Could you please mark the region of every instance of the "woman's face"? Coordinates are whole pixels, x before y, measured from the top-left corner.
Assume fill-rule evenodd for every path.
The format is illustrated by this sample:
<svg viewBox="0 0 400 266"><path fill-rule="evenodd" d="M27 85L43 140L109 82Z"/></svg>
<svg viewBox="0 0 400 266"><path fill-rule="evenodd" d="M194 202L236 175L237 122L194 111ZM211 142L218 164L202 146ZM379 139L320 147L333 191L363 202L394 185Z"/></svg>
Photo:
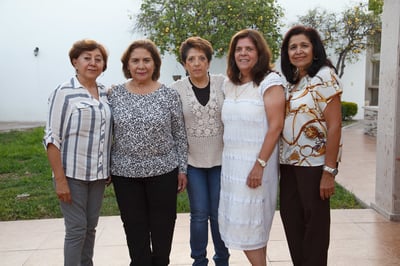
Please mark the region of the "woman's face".
<svg viewBox="0 0 400 266"><path fill-rule="evenodd" d="M238 68L242 74L250 73L252 69L256 64L258 60L258 52L255 45L254 44L250 38L246 37L247 38L242 38L238 40L235 50L235 61Z"/></svg>
<svg viewBox="0 0 400 266"><path fill-rule="evenodd" d="M77 72L77 75L82 79L88 80L95 81L97 78L103 71L105 63L102 55L99 49L95 49L92 51L85 51L80 54L79 57L72 60L74 66Z"/></svg>
<svg viewBox="0 0 400 266"><path fill-rule="evenodd" d="M288 45L288 54L290 62L290 63L297 67L300 71L303 71L307 70L309 66L311 66L313 59L313 48L312 44L308 38L304 34L301 34L297 35L293 35L290 39Z"/></svg>
<svg viewBox="0 0 400 266"><path fill-rule="evenodd" d="M155 64L150 52L144 48L136 48L131 52L128 63L128 69L131 75L132 79L140 83L145 82L152 80L152 76L155 70Z"/></svg>
<svg viewBox="0 0 400 266"><path fill-rule="evenodd" d="M205 53L202 49L192 48L188 50L187 55L186 61L183 63L184 67L189 74L191 78L199 79L207 77L209 68L209 62Z"/></svg>

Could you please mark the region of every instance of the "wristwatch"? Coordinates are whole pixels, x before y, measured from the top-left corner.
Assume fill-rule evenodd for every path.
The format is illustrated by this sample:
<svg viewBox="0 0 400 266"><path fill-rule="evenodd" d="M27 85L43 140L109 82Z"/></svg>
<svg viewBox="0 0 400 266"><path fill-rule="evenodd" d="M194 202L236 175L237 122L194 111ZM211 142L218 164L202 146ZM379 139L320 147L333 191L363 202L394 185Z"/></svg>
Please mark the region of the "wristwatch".
<svg viewBox="0 0 400 266"><path fill-rule="evenodd" d="M267 163L267 162L259 158L257 160L260 165L264 168L266 167Z"/></svg>
<svg viewBox="0 0 400 266"><path fill-rule="evenodd" d="M323 168L323 170L331 174L332 174L333 178L334 177L338 174L338 169L336 168L332 168L328 166L324 165Z"/></svg>

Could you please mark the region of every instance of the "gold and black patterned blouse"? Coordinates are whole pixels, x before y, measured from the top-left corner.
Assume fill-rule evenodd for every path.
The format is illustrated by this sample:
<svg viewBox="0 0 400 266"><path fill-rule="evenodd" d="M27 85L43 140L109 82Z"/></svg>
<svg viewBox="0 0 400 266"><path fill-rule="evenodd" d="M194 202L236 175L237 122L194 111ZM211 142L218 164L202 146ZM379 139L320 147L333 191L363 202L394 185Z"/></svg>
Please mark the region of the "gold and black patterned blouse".
<svg viewBox="0 0 400 266"><path fill-rule="evenodd" d="M325 164L326 141L327 133L326 122L323 115L323 111L330 102L333 96L342 94L342 87L341 83L333 69L324 66L314 77L304 76L296 87L291 84L287 87L286 100L286 108L284 129L282 133L280 148L280 163L301 166L317 166ZM341 146L340 146L338 162L340 160Z"/></svg>

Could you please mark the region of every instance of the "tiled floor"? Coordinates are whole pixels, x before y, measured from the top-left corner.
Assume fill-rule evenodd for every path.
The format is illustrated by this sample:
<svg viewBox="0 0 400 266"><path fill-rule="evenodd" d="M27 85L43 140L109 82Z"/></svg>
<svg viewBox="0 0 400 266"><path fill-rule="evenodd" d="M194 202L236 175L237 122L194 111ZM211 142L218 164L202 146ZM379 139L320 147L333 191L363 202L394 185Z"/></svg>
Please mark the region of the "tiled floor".
<svg viewBox="0 0 400 266"><path fill-rule="evenodd" d="M343 144L342 161L339 166L339 173L336 180L349 191L353 192L357 198L361 201L368 207L375 202L375 188L376 166L376 138L363 134L362 124L359 123L343 129Z"/></svg>
<svg viewBox="0 0 400 266"><path fill-rule="evenodd" d="M389 222L371 209L363 209L361 210L332 210L332 218L331 241L329 253L329 265L378 266L400 265L400 223ZM63 239L64 231L62 219L6 222L0 222L0 264L9 266L18 265L62 265L63 259ZM129 265L129 258L121 222L118 216L101 217L98 227L94 261L97 266ZM189 242L189 214L179 214L178 216L171 257L171 265L191 265ZM271 236L268 246L268 260L270 266L287 266L291 265L289 254L278 211L276 213L271 232ZM250 265L241 251L231 251L230 265ZM209 257L212 257L212 245L209 244Z"/></svg>
<svg viewBox="0 0 400 266"><path fill-rule="evenodd" d="M400 223L388 221L372 209L362 209L358 210L332 210L331 240L329 254L329 266L379 266L400 265ZM0 222L0 265L10 266L29 265L62 265L63 259L63 244L64 228L62 219L50 219L7 222ZM355 126L344 130L344 140L343 161L340 166L340 172L337 178L338 182L354 193L367 206L374 202L375 176L375 139L364 135L360 127ZM100 266L129 265L129 258L121 222L118 216L101 217L98 228L95 250L95 265ZM178 214L171 257L171 266L191 265L189 242L189 214ZM268 265L277 266L292 266L279 214L276 211L268 246ZM245 266L249 264L241 251L231 251L230 265ZM211 240L209 247L209 259L213 256Z"/></svg>

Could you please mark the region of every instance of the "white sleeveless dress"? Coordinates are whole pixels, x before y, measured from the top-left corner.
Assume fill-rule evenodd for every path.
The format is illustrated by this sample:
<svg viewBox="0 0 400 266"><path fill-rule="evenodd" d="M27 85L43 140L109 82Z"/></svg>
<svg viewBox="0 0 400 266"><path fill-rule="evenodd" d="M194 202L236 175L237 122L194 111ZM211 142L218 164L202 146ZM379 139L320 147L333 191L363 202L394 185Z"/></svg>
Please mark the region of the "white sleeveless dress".
<svg viewBox="0 0 400 266"><path fill-rule="evenodd" d="M268 129L268 124L262 96L267 89L274 85L282 85L282 78L272 71L262 82L258 87L251 82L238 86L227 80L224 84L225 99L222 110L222 118L224 125L224 144L222 161L221 186L219 209L219 225L222 238L228 248L242 250L252 250L266 246L268 240L276 205L278 181L278 144L275 148L265 167L261 186L255 189L249 188L246 184L247 177L257 159L265 136Z"/></svg>

